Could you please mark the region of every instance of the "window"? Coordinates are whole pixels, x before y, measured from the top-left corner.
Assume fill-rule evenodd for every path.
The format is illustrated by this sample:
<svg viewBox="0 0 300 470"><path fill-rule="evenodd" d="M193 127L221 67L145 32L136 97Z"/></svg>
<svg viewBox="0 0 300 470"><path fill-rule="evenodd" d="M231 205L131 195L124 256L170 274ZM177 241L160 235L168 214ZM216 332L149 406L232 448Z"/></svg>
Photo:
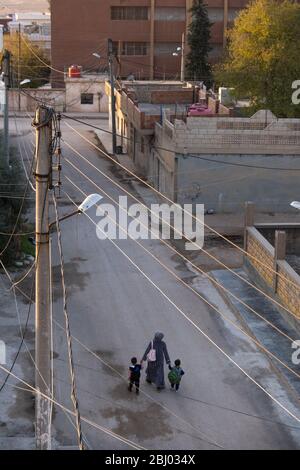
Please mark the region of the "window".
<svg viewBox="0 0 300 470"><path fill-rule="evenodd" d="M172 54L176 52L180 54L180 51L176 50L182 45L179 43L156 43L154 47L154 51L155 55L167 55L172 56Z"/></svg>
<svg viewBox="0 0 300 470"><path fill-rule="evenodd" d="M111 19L114 20L148 20L148 7L120 7L114 6L112 7L111 8Z"/></svg>
<svg viewBox="0 0 300 470"><path fill-rule="evenodd" d="M155 20L158 21L185 21L186 19L186 9L181 7L157 7L155 10Z"/></svg>
<svg viewBox="0 0 300 470"><path fill-rule="evenodd" d="M146 56L147 54L148 47L146 42L124 42L122 45L122 55L131 56Z"/></svg>
<svg viewBox="0 0 300 470"><path fill-rule="evenodd" d="M208 11L208 16L211 22L216 22L223 21L224 19L224 8L209 8Z"/></svg>
<svg viewBox="0 0 300 470"><path fill-rule="evenodd" d="M81 96L81 104L86 105L92 105L94 102L94 95L90 93L82 93Z"/></svg>

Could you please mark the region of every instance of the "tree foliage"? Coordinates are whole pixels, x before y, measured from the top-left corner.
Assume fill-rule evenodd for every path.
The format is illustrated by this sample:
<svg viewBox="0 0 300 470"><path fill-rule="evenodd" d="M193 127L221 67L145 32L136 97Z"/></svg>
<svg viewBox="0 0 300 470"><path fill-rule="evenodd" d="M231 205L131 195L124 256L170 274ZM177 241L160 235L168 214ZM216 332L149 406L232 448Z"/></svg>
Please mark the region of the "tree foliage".
<svg viewBox="0 0 300 470"><path fill-rule="evenodd" d="M249 97L254 109L267 108L279 117L295 117L300 116L300 108L292 104L292 82L300 78L300 62L299 58L300 44L300 5L288 0L256 0L238 15L229 36L228 55L223 64L216 69L216 76L224 86L234 87L237 97Z"/></svg>
<svg viewBox="0 0 300 470"><path fill-rule="evenodd" d="M209 19L207 10L207 6L203 2L203 0L195 0L191 9L192 19L189 28L187 40L190 51L187 56L186 71L189 79L204 80L205 84L210 84L212 76L211 66L208 59L209 53L211 49L210 43L211 33L211 28L212 24Z"/></svg>
<svg viewBox="0 0 300 470"><path fill-rule="evenodd" d="M18 68L20 63L20 81L29 78L32 82L26 86L34 88L44 85L49 81L50 73L50 69L39 60L36 55L42 59L46 64L50 64L49 60L45 55L43 50L32 43L26 35L24 38L29 47L21 40L19 41L18 33L10 35L10 34L5 35L4 40L4 49L11 51L11 65L12 83L16 88L18 85ZM19 47L20 49L20 60L19 57ZM0 62L1 60L1 53L0 55Z"/></svg>
<svg viewBox="0 0 300 470"><path fill-rule="evenodd" d="M11 151L10 160L10 169L5 169L2 167L3 151L3 133L0 131L0 253L6 246L10 239L10 243L1 258L5 265L15 259L20 255L21 249L22 237L16 236L11 238L3 233L11 233L18 219L18 222L15 233L20 233L23 229L27 230L26 212L28 207L28 200L22 201L26 184L23 172L20 163L13 150ZM18 216L22 206L21 217Z"/></svg>

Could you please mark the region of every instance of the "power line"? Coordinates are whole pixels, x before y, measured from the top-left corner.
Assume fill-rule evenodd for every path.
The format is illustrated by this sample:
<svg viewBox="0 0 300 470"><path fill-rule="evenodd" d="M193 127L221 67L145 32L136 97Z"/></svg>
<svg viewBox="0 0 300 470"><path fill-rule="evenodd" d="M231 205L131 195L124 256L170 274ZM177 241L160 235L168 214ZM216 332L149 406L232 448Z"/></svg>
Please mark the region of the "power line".
<svg viewBox="0 0 300 470"><path fill-rule="evenodd" d="M151 279L117 244L113 240L109 239L109 240L118 251L135 267L137 271L141 273L144 278L173 306L201 335L205 337L210 344L211 344L234 365L253 383L270 398L282 409L288 414L292 417L298 422L300 422L300 418L287 408L269 392L260 384L248 373L233 359L207 334L179 307L175 302L171 300L165 292L156 284ZM83 214L105 235L105 232L101 229L98 226L90 216L86 213ZM72 198L68 195L71 202L73 202L74 206L78 207Z"/></svg>
<svg viewBox="0 0 300 470"><path fill-rule="evenodd" d="M203 406L229 412L229 413L243 416L251 418L278 426L290 429L296 430L300 430L300 427L280 422L273 419L265 416L261 416L243 411L216 403L214 403L187 396L181 394L180 397L188 401L196 402ZM89 395L97 400L107 402L113 404L110 400L91 391L81 387L77 389L81 391L81 392ZM119 375L118 371L107 363L101 357L97 355L96 357L107 367L111 368L112 371L117 375ZM57 380L62 383L67 384L65 380L60 377L57 377ZM120 379L122 379L127 382L128 378L120 375ZM89 351L87 348L86 350L88 353ZM144 395L147 397L147 394Z"/></svg>
<svg viewBox="0 0 300 470"><path fill-rule="evenodd" d="M30 175L28 174L22 152L20 143L18 138L18 144L19 152L26 177L29 182L30 186L35 193L35 188L32 183L30 179ZM19 137L20 137L17 122L16 113L14 113L14 115L15 125L18 136ZM29 156L26 150L25 144L23 138L22 140L22 144L28 159L29 159ZM33 168L30 168L30 172L32 172ZM34 154L33 157L34 159Z"/></svg>
<svg viewBox="0 0 300 470"><path fill-rule="evenodd" d="M34 278L32 284L31 288L30 299L27 315L24 329L21 333L21 341L18 348L12 363L9 370L0 388L0 393L4 388L12 372L17 361L23 345L25 340L26 332L27 334L28 325L30 317L31 310L31 306L33 302L34 280ZM1 259L0 258L0 263L5 272L7 273L7 271Z"/></svg>
<svg viewBox="0 0 300 470"><path fill-rule="evenodd" d="M52 67L52 66L48 64L34 51L32 47L31 48L22 35L21 38L22 41L30 52L46 67L56 72L61 73L65 75L65 72Z"/></svg>
<svg viewBox="0 0 300 470"><path fill-rule="evenodd" d="M35 283L35 279L33 275L33 277L29 300L29 304L25 327L21 336L21 341L16 354L10 368L10 373L12 372L17 361L23 345L27 331L31 311L31 307L33 303L33 298ZM9 279L14 289L16 287L9 274L5 267L0 257L0 263L5 273ZM46 191L45 196L43 203L42 214L42 222L45 214L46 202ZM8 373L1 387L0 388L0 392L3 390L9 378L9 374ZM36 262L32 265L36 268L39 255L40 252L39 247L36 256ZM26 275L27 276L32 269L32 266L29 271ZM42 380L44 380L42 376Z"/></svg>
<svg viewBox="0 0 300 470"><path fill-rule="evenodd" d="M27 236L35 234L34 230L33 232L16 233L12 233L0 232L0 235L3 236Z"/></svg>
<svg viewBox="0 0 300 470"><path fill-rule="evenodd" d="M228 289L218 282L215 278L211 276L191 261L179 251L175 248L163 238L159 240L164 244L171 250L179 256L186 262L203 275L220 288L232 297L257 316L267 324L273 328L283 336L292 342L295 340L285 333L275 325L271 322L266 319L261 315L253 308L234 294ZM64 160L70 165L79 173L83 176L99 190L108 197L108 198L129 215L130 215L128 211L123 207L113 198L91 179L80 170L76 166L76 165L66 158ZM82 191L80 189L69 177L65 176L66 179L79 190ZM125 190L124 191L125 193L130 195L137 203L141 204L140 201ZM175 231L179 233L180 232L167 222L163 222L167 225ZM151 212L146 206L142 204L147 210ZM112 181L108 178L110 182L114 182ZM144 225L141 221L140 224Z"/></svg>
<svg viewBox="0 0 300 470"><path fill-rule="evenodd" d="M157 262L182 284L193 292L203 301L211 308L228 321L232 325L241 332L252 341L263 351L273 358L290 372L298 378L300 378L300 375L292 369L266 348L258 341L254 337L250 335L242 328L241 328L233 321L225 315L202 295L192 287L188 284L176 274L167 266L163 263L141 243L138 240L132 239L136 243ZM86 195L70 178L66 177L69 182L78 190L83 194ZM113 221L124 233L127 233L125 229L113 219L108 215L106 216ZM122 207L102 189L101 188L101 192L114 202L120 207ZM286 335L285 335L292 343L294 340ZM130 215L126 209L123 210L129 215ZM149 228L141 222L140 223L147 228ZM277 329L281 334L281 330Z"/></svg>
<svg viewBox="0 0 300 470"><path fill-rule="evenodd" d="M261 289L253 284L238 273L230 268L216 257L192 240L190 238L186 237L188 241L189 241L194 245L198 247L209 257L215 261L221 266L227 270L240 279L245 283L253 288L267 298L273 303L280 307L289 313L297 318L295 314L276 300L267 294ZM136 199L133 195L98 168L87 159L79 152L73 147L65 141L64 141L67 146L76 154L81 158L100 174L101 174L116 186L120 188L127 194L131 197L136 200ZM137 201L141 204L149 211L152 213L153 211L140 201ZM170 225L170 227L177 231L174 227ZM77 171L81 171L78 168Z"/></svg>
<svg viewBox="0 0 300 470"><path fill-rule="evenodd" d="M8 370L7 368L0 364L0 369L7 373L14 378L26 386L28 390L24 389L24 390L44 398L58 407L64 410L69 414L74 416L76 414L54 399L41 392L27 382L16 375ZM145 448L134 442L94 422L89 419L82 417L82 421L112 437L116 439L137 450L146 450ZM12 385L13 387L18 388L18 386Z"/></svg>
<svg viewBox="0 0 300 470"><path fill-rule="evenodd" d="M257 316L266 323L273 327L275 330L288 339L292 342L295 340L292 338L277 327L271 322L267 320L261 315L253 308L234 294L228 289L218 282L215 278L211 276L191 261L179 251L170 244L165 240L161 238L161 242L167 246L171 250L192 266L195 269L206 277L224 291ZM75 164L65 157L64 161L70 165L80 174L91 183L99 190L122 209L125 210L117 201L108 194L98 185L90 178L78 168ZM107 175L102 172L100 173L109 181L131 197L135 201L143 206L148 212L153 213L146 205L142 203L133 195L129 192ZM180 231L179 231L169 223L164 221L167 225L180 235ZM67 144L73 151L73 152L77 154L77 151ZM66 176L64 177L67 179L74 185L74 183Z"/></svg>
<svg viewBox="0 0 300 470"><path fill-rule="evenodd" d="M70 328L70 324L68 311L67 306L67 292L65 280L64 265L64 258L63 254L62 245L61 232L56 198L53 192L53 200L55 212L57 232L58 247L60 259L61 274L61 278L63 291L63 308L65 319L65 325L67 340L68 351L69 365L72 385L71 390L71 397L74 407L76 419L77 437L80 450L85 450L84 446L82 433L81 418L79 407L79 404L77 396L75 373L73 355L72 338Z"/></svg>
<svg viewBox="0 0 300 470"><path fill-rule="evenodd" d="M1 258L5 252L8 248L15 233L20 219L22 214L26 198L26 195L29 188L30 182L29 178L28 177L26 184L26 185L22 199L19 209L19 210L13 229L8 241L7 242L0 254ZM32 171L34 163L34 157L32 157L31 166L31 170L29 171ZM16 197L11 197L14 198Z"/></svg>
<svg viewBox="0 0 300 470"><path fill-rule="evenodd" d="M189 156L197 158L201 160L209 161L220 164L237 166L242 167L257 169L273 170L290 171L300 171L300 168L294 168L294 169L283 167L272 167L243 164L237 163L233 163L226 161L215 160L213 159L201 157L193 154L189 154ZM87 126L106 133L112 134L112 132L81 120L74 117L69 116L63 113L62 112L62 116L67 119L72 120ZM153 145L155 149L166 151L171 153L175 153L174 149ZM117 137L123 138L125 140L131 141L131 138L123 135L117 134ZM140 141L136 141L136 144L140 144Z"/></svg>
<svg viewBox="0 0 300 470"><path fill-rule="evenodd" d="M269 271L276 274L276 275L295 287L298 288L300 287L290 279L286 277L274 269L268 266L263 262L255 256L249 253L244 249L239 246L210 226L183 208L182 210L196 221L200 222L201 224L212 232L240 251L246 256L255 260L259 264ZM168 197L152 186L146 181L140 177L135 173L123 165L106 152L101 149L95 144L88 139L77 130L73 127L67 123L64 123L84 140L87 142L100 153L131 175L136 179L155 193L172 204L177 204ZM231 272L236 276L240 276L235 271L231 270L226 265L216 258L210 254L206 252L207 254L218 262L218 264L223 265ZM203 248L193 241L192 243L200 249L205 252ZM96 169L96 171L101 171L93 165L86 159L85 159L88 163ZM245 283L246 282L244 278L241 277ZM273 302L277 302L274 299ZM82 159L84 157L81 155Z"/></svg>

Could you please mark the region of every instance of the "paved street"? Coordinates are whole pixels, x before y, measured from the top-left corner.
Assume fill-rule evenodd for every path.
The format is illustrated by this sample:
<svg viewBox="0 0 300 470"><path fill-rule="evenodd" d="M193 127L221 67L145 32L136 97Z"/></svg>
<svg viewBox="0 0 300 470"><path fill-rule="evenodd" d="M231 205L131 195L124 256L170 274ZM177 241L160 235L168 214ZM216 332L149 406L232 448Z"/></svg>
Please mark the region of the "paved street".
<svg viewBox="0 0 300 470"><path fill-rule="evenodd" d="M108 240L100 241L96 234L96 227L84 215L62 222L63 243L69 311L72 335L81 342L73 341L79 402L82 416L148 449L295 449L299 448L300 424L283 410L212 344L183 316L182 311L241 367L289 410L300 418L298 400L264 354L244 336L224 320L131 240L115 241L125 254L138 266L145 276ZM129 362L132 355L140 358L156 331L163 331L172 361L179 357L186 373L178 394L167 389L159 393L145 382L143 373L141 395L137 397L127 391L126 380ZM56 239L53 234L52 241L54 296L53 310L54 320L54 372L56 400L71 409L69 371L65 332L59 325L64 326L59 262ZM197 289L199 293L234 321L239 322L218 292L209 281L194 272L159 241L142 241L143 245L170 269ZM63 124L63 139L68 142L102 171L139 197L131 183L121 182L125 175L116 171L110 162ZM86 194L101 192L63 160L63 189L78 204L85 198L65 177L69 177ZM115 199L124 193L92 168L64 144L63 153L84 173ZM86 442L91 449L129 449L127 445L85 423L83 429ZM61 410L55 408L54 419L55 439L62 446L76 445L76 432ZM31 135L29 119L17 119L18 127L25 135L18 141L29 150ZM61 215L73 210L72 204L63 193L59 208ZM89 139L95 141L94 134L82 125L71 123ZM149 277L182 312L178 311L144 276ZM89 214L97 224L96 210L92 209ZM23 369L24 377L30 378L32 374Z"/></svg>

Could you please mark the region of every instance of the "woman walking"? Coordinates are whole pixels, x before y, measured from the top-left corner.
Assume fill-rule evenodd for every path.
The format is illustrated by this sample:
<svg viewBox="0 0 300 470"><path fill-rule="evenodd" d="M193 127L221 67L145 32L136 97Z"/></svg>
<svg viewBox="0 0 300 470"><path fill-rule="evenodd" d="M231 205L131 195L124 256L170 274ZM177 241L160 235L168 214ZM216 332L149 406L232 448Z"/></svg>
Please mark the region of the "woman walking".
<svg viewBox="0 0 300 470"><path fill-rule="evenodd" d="M142 362L147 360L148 362L146 372L146 381L149 383L154 383L158 390L165 389L164 372L164 359L168 365L171 363L166 344L163 340L164 334L159 332L155 334L154 340L150 342L146 350L142 359Z"/></svg>

